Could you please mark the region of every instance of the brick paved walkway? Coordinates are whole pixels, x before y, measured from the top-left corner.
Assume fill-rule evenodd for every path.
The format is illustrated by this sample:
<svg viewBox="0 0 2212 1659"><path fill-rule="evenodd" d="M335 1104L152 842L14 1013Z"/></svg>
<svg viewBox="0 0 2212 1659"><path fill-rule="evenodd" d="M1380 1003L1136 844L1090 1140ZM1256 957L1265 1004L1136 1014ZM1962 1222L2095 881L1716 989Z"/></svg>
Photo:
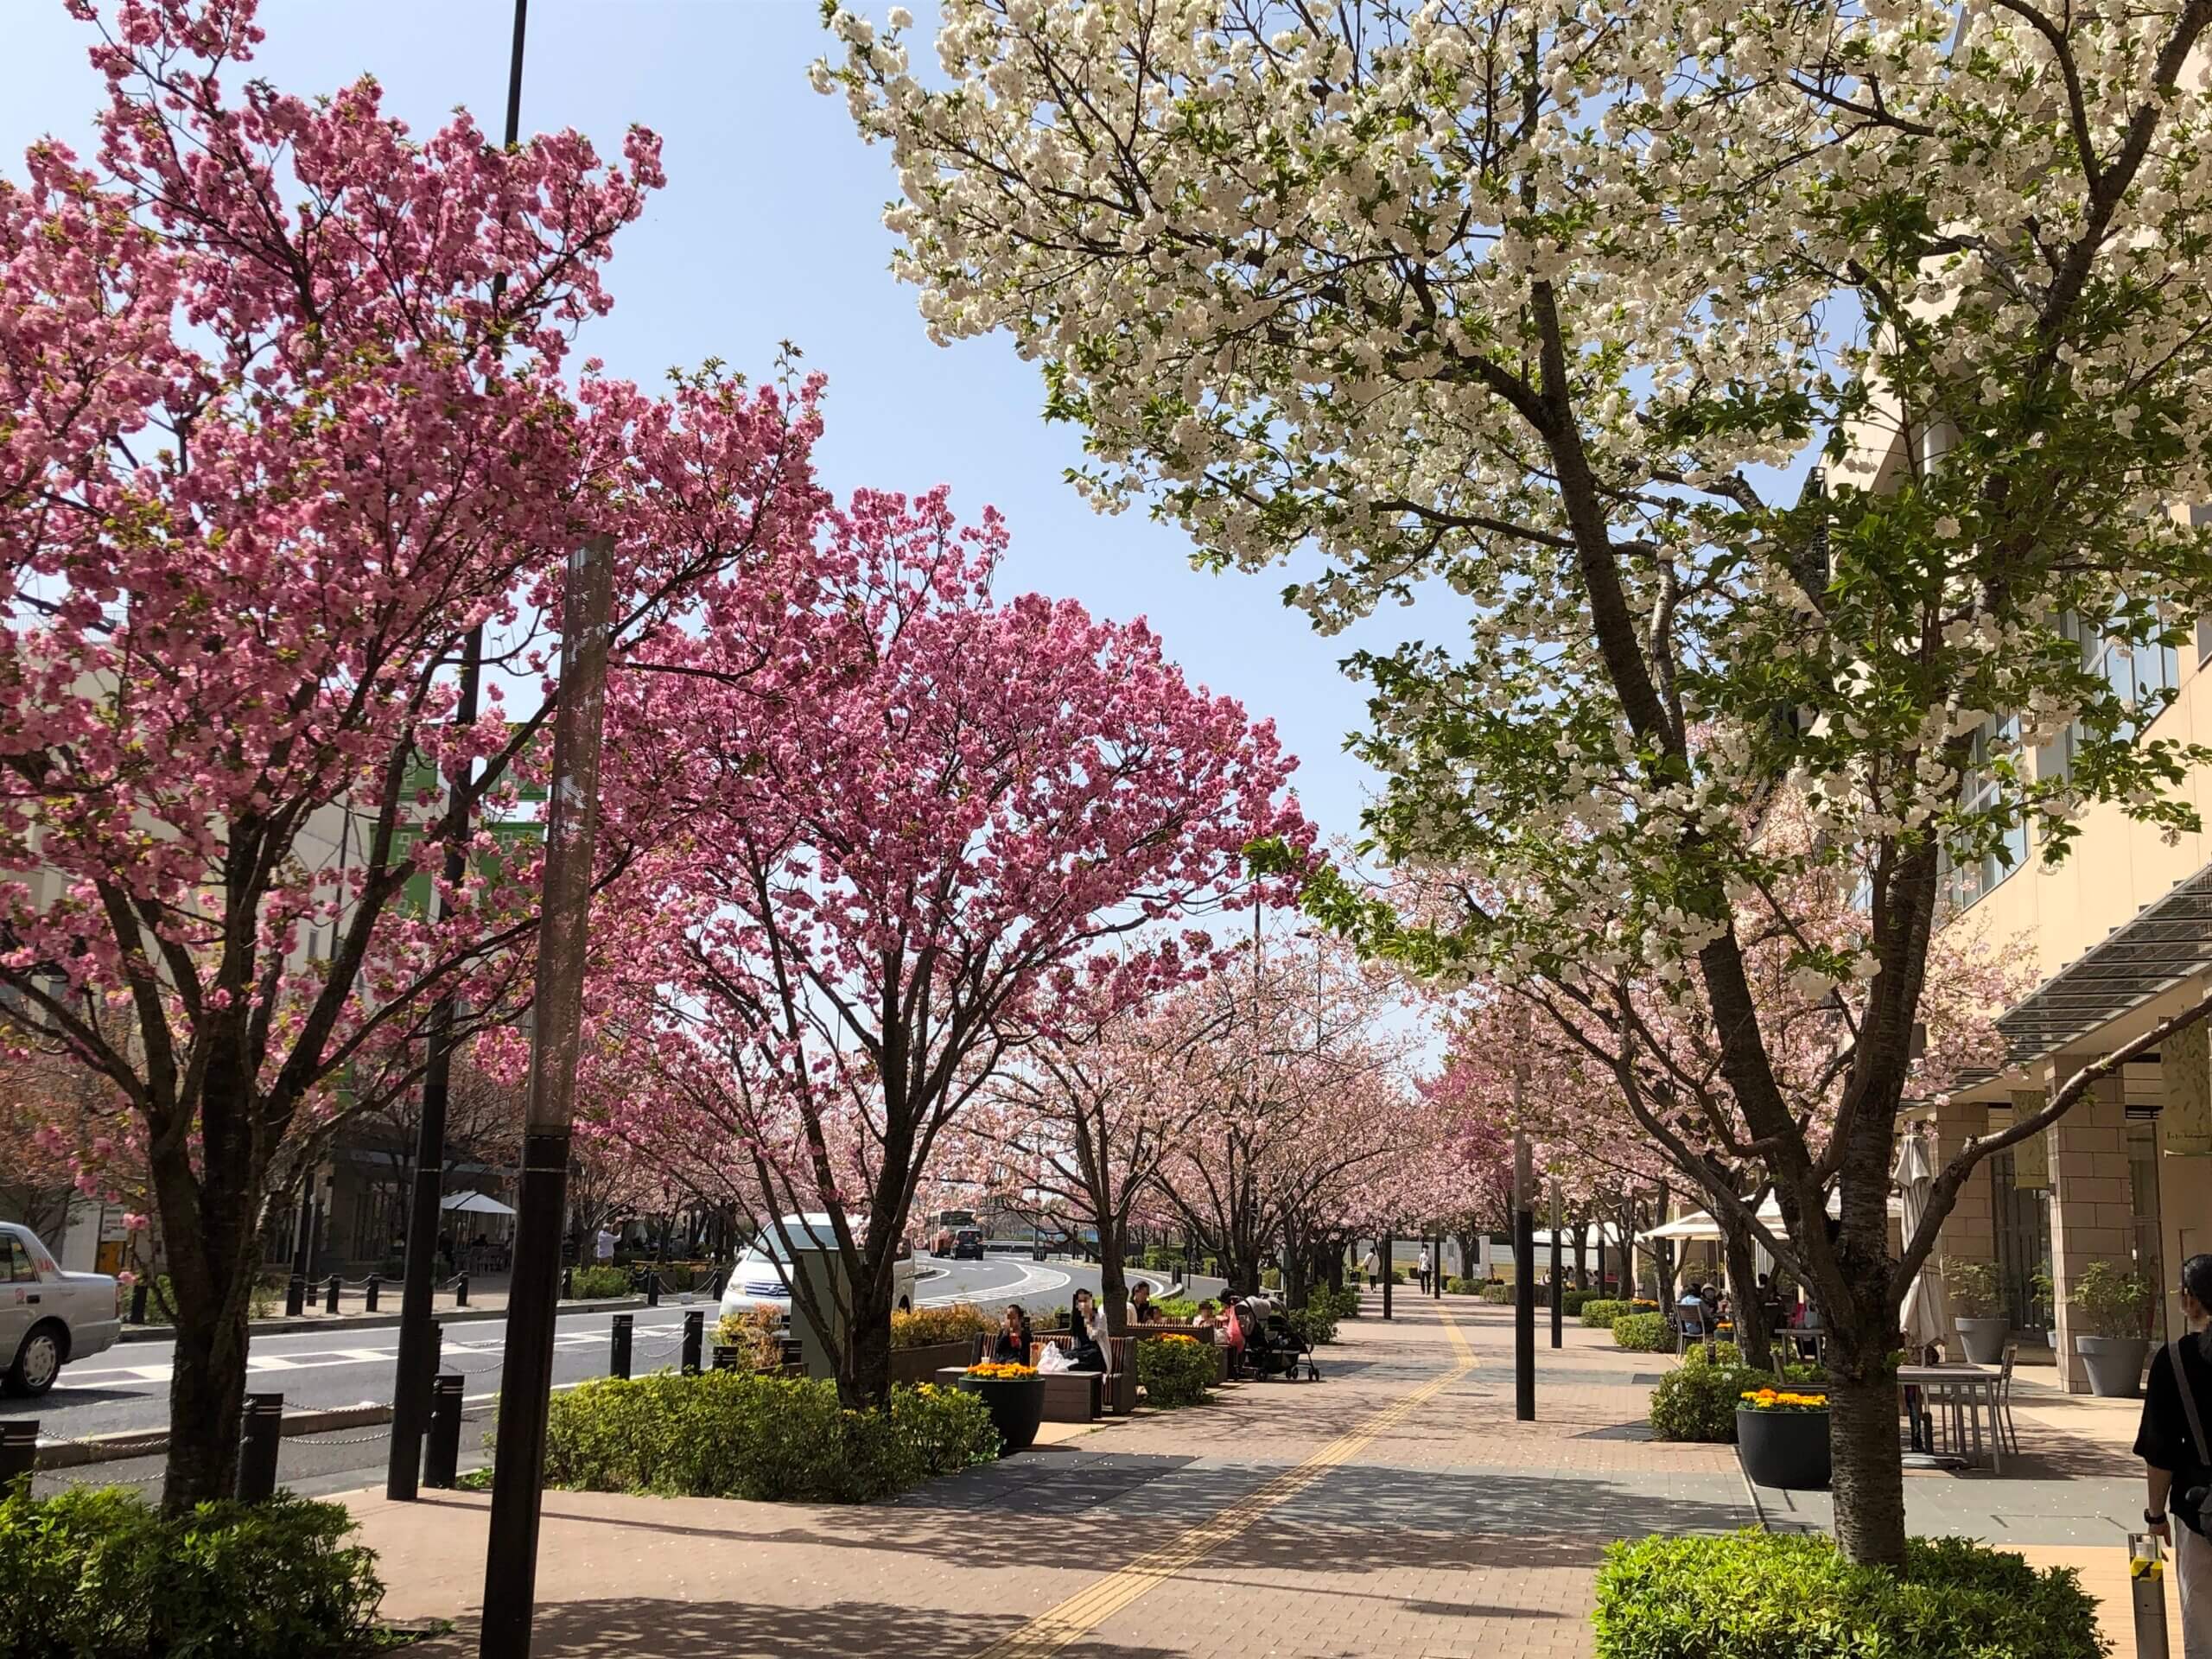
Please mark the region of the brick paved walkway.
<svg viewBox="0 0 2212 1659"><path fill-rule="evenodd" d="M1652 1444L1643 1428L1649 1389L1673 1358L1619 1353L1605 1335L1569 1325L1563 1351L1539 1345L1538 1422L1513 1421L1510 1311L1450 1299L1451 1331L1438 1303L1407 1296L1394 1323L1348 1322L1318 1385L1245 1384L1206 1409L1139 1416L931 1486L893 1504L862 1509L547 1493L542 1539L537 1654L582 1659L655 1651L720 1659L850 1654L878 1659L1224 1659L1257 1654L1292 1659L1585 1659L1592 1572L1608 1540L1649 1532L1724 1531L1756 1520L1731 1447ZM472 1652L488 1499L451 1493L405 1507L366 1494L351 1500L390 1586L387 1617L460 1618L457 1635L416 1651L444 1658ZM2109 1433L2087 1436L2063 1400L2022 1414L2031 1469L2061 1478L2067 1503L2101 1503L2120 1492ZM2055 1520L2024 1531L2039 1556L2123 1572L2112 1521L2088 1534ZM1980 1479L1911 1482L1915 1526L1940 1487L1942 1510L1984 1513L2047 1494L2008 1478L1997 1491Z"/></svg>

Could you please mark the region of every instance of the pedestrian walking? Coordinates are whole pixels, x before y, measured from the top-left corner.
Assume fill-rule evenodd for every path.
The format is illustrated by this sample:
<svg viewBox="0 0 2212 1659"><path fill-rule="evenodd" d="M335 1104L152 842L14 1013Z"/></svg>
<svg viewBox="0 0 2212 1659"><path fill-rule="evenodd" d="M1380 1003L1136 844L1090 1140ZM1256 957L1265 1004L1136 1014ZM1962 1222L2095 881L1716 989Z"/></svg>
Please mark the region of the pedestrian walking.
<svg viewBox="0 0 2212 1659"><path fill-rule="evenodd" d="M1365 1256L1363 1266L1370 1289L1375 1288L1379 1285L1378 1256L1374 1247L1370 1247Z"/></svg>
<svg viewBox="0 0 2212 1659"><path fill-rule="evenodd" d="M2165 1542L2171 1551L2179 1594L2183 1659L2212 1659L2212 1541L2206 1535L2212 1522L2212 1446L2203 1425L2212 1415L2212 1339L2205 1328L2212 1320L2212 1254L2191 1255L2182 1266L2179 1299L2187 1329L2153 1355L2134 1452L2145 1462L2148 1497L2144 1519L2149 1530Z"/></svg>
<svg viewBox="0 0 2212 1659"><path fill-rule="evenodd" d="M1423 1294L1428 1293L1430 1275L1432 1270L1431 1259L1427 1249L1424 1246L1420 1254L1417 1267L1419 1287Z"/></svg>
<svg viewBox="0 0 2212 1659"><path fill-rule="evenodd" d="M594 1244L594 1259L599 1266L611 1266L613 1261L617 1242L616 1236L603 1224L596 1235Z"/></svg>

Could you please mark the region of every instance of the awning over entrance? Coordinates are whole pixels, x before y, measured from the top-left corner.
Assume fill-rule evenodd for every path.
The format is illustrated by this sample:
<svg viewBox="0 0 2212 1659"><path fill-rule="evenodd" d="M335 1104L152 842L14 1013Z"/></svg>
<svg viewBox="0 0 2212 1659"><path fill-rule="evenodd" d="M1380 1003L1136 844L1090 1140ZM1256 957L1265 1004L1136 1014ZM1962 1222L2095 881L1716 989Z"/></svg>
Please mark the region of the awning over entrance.
<svg viewBox="0 0 2212 1659"><path fill-rule="evenodd" d="M2148 906L2005 1014L1996 1022L2007 1042L2007 1062L2016 1069L2042 1060L2212 967L2212 865L2209 865ZM1995 1073L1985 1071L1961 1078L1965 1086L1988 1081Z"/></svg>

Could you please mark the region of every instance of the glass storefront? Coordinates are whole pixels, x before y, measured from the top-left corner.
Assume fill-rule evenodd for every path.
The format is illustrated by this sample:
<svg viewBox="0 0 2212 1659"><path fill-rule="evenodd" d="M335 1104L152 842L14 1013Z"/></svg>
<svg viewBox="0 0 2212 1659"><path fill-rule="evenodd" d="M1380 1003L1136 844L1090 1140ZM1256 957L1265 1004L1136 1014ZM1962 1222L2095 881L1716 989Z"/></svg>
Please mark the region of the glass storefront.
<svg viewBox="0 0 2212 1659"><path fill-rule="evenodd" d="M2012 1324L2017 1332L2049 1331L2054 1319L2050 1299L2050 1196L2047 1185L2023 1188L2017 1185L2014 1152L2008 1147L1993 1154L1989 1160L1997 1264Z"/></svg>

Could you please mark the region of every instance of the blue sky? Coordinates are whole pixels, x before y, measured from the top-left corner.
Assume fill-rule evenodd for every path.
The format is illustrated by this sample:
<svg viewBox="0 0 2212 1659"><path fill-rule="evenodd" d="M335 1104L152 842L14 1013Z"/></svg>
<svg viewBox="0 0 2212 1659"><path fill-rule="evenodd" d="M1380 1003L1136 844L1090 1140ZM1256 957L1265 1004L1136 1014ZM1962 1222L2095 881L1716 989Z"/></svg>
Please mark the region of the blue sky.
<svg viewBox="0 0 2212 1659"><path fill-rule="evenodd" d="M937 348L926 340L909 290L892 280L880 209L893 188L887 151L861 144L841 102L814 94L804 73L827 41L810 0L531 0L523 130L575 126L613 154L632 121L661 133L671 182L621 241L609 276L616 309L585 332L581 347L640 382L713 355L757 377L788 338L829 378L828 432L818 458L830 486L919 489L946 481L966 517L993 503L1009 517L1015 552L1001 588L1072 595L1108 617L1147 617L1191 677L1274 719L1300 760L1305 808L1330 834L1352 831L1372 776L1340 747L1364 712L1360 691L1336 666L1353 645L1393 643L1405 613L1331 640L1280 605L1278 578L1193 572L1184 537L1134 514L1102 518L1083 505L1061 475L1080 455L1077 430L1043 423L1039 378L1002 337ZM366 70L381 80L390 111L426 133L463 103L495 134L503 113L510 11L501 0L264 0L266 41L255 67L280 87L303 93L332 90ZM53 0L9 0L9 52L0 67L0 153L16 178L24 145L48 132L86 151L101 87L82 55L89 35Z"/></svg>

